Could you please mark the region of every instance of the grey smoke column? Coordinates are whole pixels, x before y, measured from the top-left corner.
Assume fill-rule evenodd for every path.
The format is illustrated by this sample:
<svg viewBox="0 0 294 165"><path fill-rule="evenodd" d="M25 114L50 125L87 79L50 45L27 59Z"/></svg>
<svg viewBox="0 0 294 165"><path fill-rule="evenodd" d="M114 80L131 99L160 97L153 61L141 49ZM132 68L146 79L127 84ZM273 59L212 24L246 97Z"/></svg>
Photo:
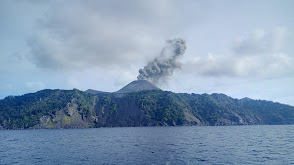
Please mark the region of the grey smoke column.
<svg viewBox="0 0 294 165"><path fill-rule="evenodd" d="M139 74L140 73L137 77L138 80L147 80L156 84L160 81L165 81L166 78L172 75L175 69L177 69L181 68L181 64L177 61L179 57L180 57L185 53L186 47L186 43L183 39L179 38L175 38L175 39L167 41L167 45L162 49L160 56L156 57L153 61L149 62L144 68L139 70Z"/></svg>

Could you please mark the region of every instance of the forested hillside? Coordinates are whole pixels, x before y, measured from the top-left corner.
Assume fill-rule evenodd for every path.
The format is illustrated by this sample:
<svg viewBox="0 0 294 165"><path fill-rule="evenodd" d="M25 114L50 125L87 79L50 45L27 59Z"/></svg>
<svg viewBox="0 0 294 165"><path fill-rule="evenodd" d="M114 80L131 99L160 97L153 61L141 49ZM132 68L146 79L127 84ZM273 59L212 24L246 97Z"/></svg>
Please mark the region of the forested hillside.
<svg viewBox="0 0 294 165"><path fill-rule="evenodd" d="M22 96L9 96L0 101L0 129L66 128L112 127L127 126L149 126L180 125L235 125L258 124L294 124L294 107L269 101L257 100L246 98L240 100L232 98L223 94L196 94L174 93L166 91L156 90L133 92L123 94L98 92L84 92L76 90L44 90L34 93L26 94Z"/></svg>

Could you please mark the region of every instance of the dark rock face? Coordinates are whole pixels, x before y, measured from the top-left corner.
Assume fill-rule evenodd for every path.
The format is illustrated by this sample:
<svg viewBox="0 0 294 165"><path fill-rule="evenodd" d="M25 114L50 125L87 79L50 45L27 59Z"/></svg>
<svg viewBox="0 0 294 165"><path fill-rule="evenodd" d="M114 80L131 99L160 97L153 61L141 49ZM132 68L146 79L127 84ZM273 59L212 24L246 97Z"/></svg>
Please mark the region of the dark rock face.
<svg viewBox="0 0 294 165"><path fill-rule="evenodd" d="M148 81L146 80L136 80L138 81L134 81L130 83L115 93L126 93L142 91L147 90L161 90L161 89L157 87Z"/></svg>
<svg viewBox="0 0 294 165"><path fill-rule="evenodd" d="M57 128L57 129L64 128L87 128L89 127L88 122L91 120L84 120L85 118L80 114L78 109L78 105L75 101L75 99L73 99L70 104L69 102L66 107L56 112L54 116L46 115L42 116L40 119L40 124L39 124L33 127L36 128L44 128L48 129Z"/></svg>

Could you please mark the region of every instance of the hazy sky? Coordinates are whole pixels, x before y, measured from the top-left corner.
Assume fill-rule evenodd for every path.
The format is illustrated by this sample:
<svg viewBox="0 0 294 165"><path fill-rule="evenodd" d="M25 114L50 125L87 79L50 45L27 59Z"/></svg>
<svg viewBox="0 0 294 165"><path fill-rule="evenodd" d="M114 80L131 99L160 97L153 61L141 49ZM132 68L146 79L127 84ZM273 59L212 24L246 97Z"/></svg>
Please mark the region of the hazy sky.
<svg viewBox="0 0 294 165"><path fill-rule="evenodd" d="M179 37L185 39L187 46L186 52L180 60L183 64L181 70L176 71L166 84L159 85L162 89L176 92L197 93L223 93L236 98L250 97L250 98L276 101L294 106L294 1L278 0L274 1L268 0L216 0L212 1L208 0L109 0L53 0L49 1L27 0L0 0L0 99L10 95L19 95L47 88L52 89L68 89L77 88L81 90L85 90L90 88L103 91L116 91L138 77L138 70L143 67L156 56L160 54L161 49L167 40Z"/></svg>

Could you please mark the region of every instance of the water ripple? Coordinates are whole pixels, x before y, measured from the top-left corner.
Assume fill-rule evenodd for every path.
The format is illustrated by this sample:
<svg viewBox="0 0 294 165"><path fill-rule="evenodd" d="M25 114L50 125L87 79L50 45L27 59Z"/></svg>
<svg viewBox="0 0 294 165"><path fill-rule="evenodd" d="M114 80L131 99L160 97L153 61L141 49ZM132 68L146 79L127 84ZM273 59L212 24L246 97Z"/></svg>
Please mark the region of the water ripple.
<svg viewBox="0 0 294 165"><path fill-rule="evenodd" d="M294 125L286 125L284 126L248 126L206 127L151 127L117 128L81 129L45 130L8 130L0 131L0 164L294 164Z"/></svg>

